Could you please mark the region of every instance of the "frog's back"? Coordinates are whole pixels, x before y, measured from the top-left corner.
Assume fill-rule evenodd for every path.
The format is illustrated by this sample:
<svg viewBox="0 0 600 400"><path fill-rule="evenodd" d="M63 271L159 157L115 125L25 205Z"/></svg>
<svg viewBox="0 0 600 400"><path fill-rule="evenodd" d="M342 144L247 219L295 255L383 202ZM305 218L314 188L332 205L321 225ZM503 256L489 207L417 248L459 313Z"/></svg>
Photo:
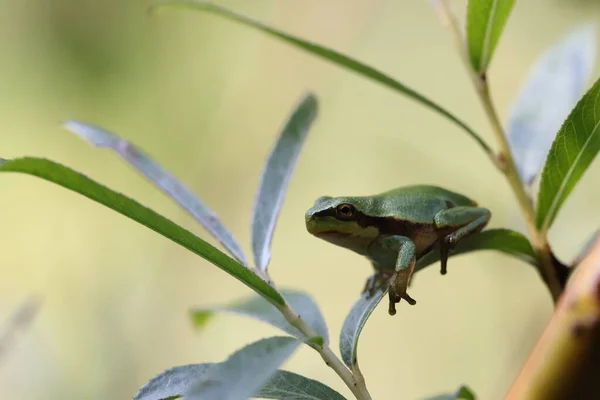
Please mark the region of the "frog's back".
<svg viewBox="0 0 600 400"><path fill-rule="evenodd" d="M420 222L427 223L432 221L435 215L441 210L451 208L458 206L477 206L476 202L465 196L440 187L428 185L414 185L399 188L373 196L376 216L385 217L392 217L409 220L415 222Z"/></svg>

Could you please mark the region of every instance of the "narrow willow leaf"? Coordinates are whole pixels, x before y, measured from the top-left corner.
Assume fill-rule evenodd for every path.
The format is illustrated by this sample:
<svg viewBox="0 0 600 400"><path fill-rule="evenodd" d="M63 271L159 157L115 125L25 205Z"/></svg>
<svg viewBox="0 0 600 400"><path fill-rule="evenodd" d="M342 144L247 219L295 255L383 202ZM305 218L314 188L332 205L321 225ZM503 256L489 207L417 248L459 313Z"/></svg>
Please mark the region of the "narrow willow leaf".
<svg viewBox="0 0 600 400"><path fill-rule="evenodd" d="M596 56L596 32L594 24L585 24L570 32L565 38L542 54L533 65L518 94L511 108L507 123L507 136L521 180L527 185L531 185L537 176L558 130L583 93L594 67Z"/></svg>
<svg viewBox="0 0 600 400"><path fill-rule="evenodd" d="M290 178L310 127L317 115L318 104L317 99L313 94L307 94L295 108L281 132L275 145L271 151L261 176L252 213L252 244L256 268L262 271L266 270L270 260L270 248L273 232Z"/></svg>
<svg viewBox="0 0 600 400"><path fill-rule="evenodd" d="M142 387L139 390L133 398L133 400L161 400L169 398L179 398L190 389L192 383L201 378L214 364L210 363L192 364L179 366L171 368L155 376Z"/></svg>
<svg viewBox="0 0 600 400"><path fill-rule="evenodd" d="M242 264L247 265L243 252L237 242L229 231L223 225L216 214L198 198L194 194L191 190L153 160L140 149L129 142L120 138L115 134L97 126L83 122L71 120L63 124L66 129L76 134L94 146L99 147L110 148L120 156L166 194L174 200L197 221L216 239Z"/></svg>
<svg viewBox="0 0 600 400"><path fill-rule="evenodd" d="M345 319L340 334L339 342L341 356L344 363L351 369L357 362L357 352L359 336L368 318L384 296L385 296L389 288L389 284L384 285L370 297L364 292L356 304L354 305Z"/></svg>
<svg viewBox="0 0 600 400"><path fill-rule="evenodd" d="M527 238L520 233L509 229L490 229L461 240L451 254L453 256L479 250L494 250L502 252L520 259L534 266L537 266L537 258L536 254ZM420 258L415 267L415 272L420 270L436 262L440 261L440 253L437 247Z"/></svg>
<svg viewBox="0 0 600 400"><path fill-rule="evenodd" d="M514 0L469 0L467 8L467 24L466 28L468 49L471 63L475 71L481 74L485 73L492 58L493 54L513 6Z"/></svg>
<svg viewBox="0 0 600 400"><path fill-rule="evenodd" d="M196 309L192 311L192 319L197 327L202 326L208 318L217 312L225 312L249 316L258 319L284 331L304 341L309 339L287 321L279 310L266 300L259 296L250 296L234 303L230 305L218 306ZM325 343L328 343L328 332L326 323L317 305L311 296L303 292L290 290L280 290L279 292L285 300L295 311L299 313L304 321L312 327L315 332L321 336Z"/></svg>
<svg viewBox="0 0 600 400"><path fill-rule="evenodd" d="M520 233L506 229L491 229L463 239L459 242L454 250L450 255L451 259L457 255L479 250L497 250L516 257L536 266L536 255L528 240ZM387 285L378 290L370 299L364 293L351 309L344 322L340 335L340 353L345 364L351 368L357 359L357 351L359 336L368 318L387 292ZM438 247L434 247L431 251L418 259L414 271L419 271L440 260L440 252ZM457 262L449 261L449 268Z"/></svg>
<svg viewBox="0 0 600 400"><path fill-rule="evenodd" d="M468 387L463 385L459 387L456 391L452 393L439 395L431 397L426 400L476 400L476 396Z"/></svg>
<svg viewBox="0 0 600 400"><path fill-rule="evenodd" d="M331 388L318 381L287 371L279 370L271 378L267 383L260 391L256 397L269 399L288 400L346 400L343 396Z"/></svg>
<svg viewBox="0 0 600 400"><path fill-rule="evenodd" d="M287 337L272 337L257 341L235 352L225 361L211 367L204 375L194 382L184 395L186 400L246 400L259 392L262 387L269 382L281 364L287 360L297 348L301 342L293 338Z"/></svg>
<svg viewBox="0 0 600 400"><path fill-rule="evenodd" d="M286 33L212 3L200 0L166 0L154 5L150 10L155 10L166 7L175 8L179 7L188 8L209 12L256 29L322 58L332 63L371 79L392 89L437 112L465 130L482 148L489 155L493 154L492 150L474 130L461 120L442 107L426 97L387 75L369 66L336 51Z"/></svg>
<svg viewBox="0 0 600 400"><path fill-rule="evenodd" d="M282 307L286 303L277 291L249 269L243 266L208 243L161 215L131 199L104 186L69 168L49 160L28 157L11 160L0 160L0 172L18 172L32 175L51 182L78 193L107 207L147 227L205 259L223 270L242 282L274 304Z"/></svg>
<svg viewBox="0 0 600 400"><path fill-rule="evenodd" d="M319 382L294 373L282 370L278 370L257 393L255 397L272 399L293 400L344 400L343 396L327 386ZM210 363L178 366L169 369L154 377L138 391L132 400L158 400L179 398L191 389L194 382L201 378L216 364Z"/></svg>
<svg viewBox="0 0 600 400"><path fill-rule="evenodd" d="M600 80L598 80L588 92L580 100L558 132L550 150L542 173L538 195L536 215L536 226L542 232L547 232L554 220L560 208L596 156L600 148Z"/></svg>

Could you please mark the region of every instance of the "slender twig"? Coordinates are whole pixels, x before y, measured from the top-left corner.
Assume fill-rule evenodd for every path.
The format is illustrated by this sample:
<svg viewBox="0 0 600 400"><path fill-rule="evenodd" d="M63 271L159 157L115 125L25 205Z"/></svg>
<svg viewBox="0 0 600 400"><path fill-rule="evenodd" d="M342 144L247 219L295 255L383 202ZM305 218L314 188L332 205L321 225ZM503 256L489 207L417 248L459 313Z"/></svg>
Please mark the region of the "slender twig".
<svg viewBox="0 0 600 400"><path fill-rule="evenodd" d="M516 197L528 229L531 241L539 260L538 270L543 280L546 284L555 303L558 299L562 291L562 286L557 276L552 259L548 242L545 234L537 229L535 222L535 211L530 197L520 179L510 148L506 139L505 133L492 100L485 72L481 74L474 70L469 60L468 52L463 39L456 19L452 13L446 0L437 0L437 9L444 24L448 29L461 58L468 72L500 147L500 151L496 158L496 166L506 177Z"/></svg>
<svg viewBox="0 0 600 400"><path fill-rule="evenodd" d="M371 397L366 387L364 378L355 376L331 350L327 344L323 344L323 346L311 345L321 356L327 365L337 373L358 400L371 400ZM319 336L300 316L297 312L292 309L289 305L280 308L280 310L288 322L299 330L308 337L312 337Z"/></svg>

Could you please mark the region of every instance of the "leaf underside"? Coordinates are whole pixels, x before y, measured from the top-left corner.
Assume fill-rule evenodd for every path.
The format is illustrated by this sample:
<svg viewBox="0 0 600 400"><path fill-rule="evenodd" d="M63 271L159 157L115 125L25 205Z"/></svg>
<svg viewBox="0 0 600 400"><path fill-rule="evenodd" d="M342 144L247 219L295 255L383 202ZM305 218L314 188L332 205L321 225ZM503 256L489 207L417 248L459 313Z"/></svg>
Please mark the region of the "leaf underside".
<svg viewBox="0 0 600 400"><path fill-rule="evenodd" d="M526 185L532 185L539 173L557 132L581 96L589 80L595 64L596 54L596 30L594 25L588 23L576 28L559 42L544 52L533 65L512 105L506 125L507 138L521 179Z"/></svg>
<svg viewBox="0 0 600 400"><path fill-rule="evenodd" d="M245 400L254 395L270 380L282 363L286 361L298 347L301 342L292 337L270 337L252 343L235 352L224 361L214 365L202 376L194 381L184 394L185 398L191 400Z"/></svg>
<svg viewBox="0 0 600 400"><path fill-rule="evenodd" d="M309 93L301 100L292 113L282 130L273 148L270 153L261 176L252 213L252 245L256 268L262 271L266 271L270 258L270 248L273 232L286 190L298 157L307 136L310 127L317 115L318 104L315 95Z"/></svg>
<svg viewBox="0 0 600 400"><path fill-rule="evenodd" d="M307 337L288 322L277 308L260 296L255 295L245 298L230 305L209 307L192 310L192 319L197 327L201 327L210 316L218 312L225 312L249 316L267 323L292 335L303 341L311 339L316 340ZM306 293L294 290L280 290L279 292L290 306L301 315L303 319L322 339L325 344L329 342L327 325L315 301Z"/></svg>
<svg viewBox="0 0 600 400"><path fill-rule="evenodd" d="M288 400L346 400L343 396L334 390L318 381L284 370L277 370L255 396L262 398ZM158 400L180 398L191 389L193 383L202 378L215 364L210 362L203 364L196 364L184 365L171 368L155 376L137 392L132 400Z"/></svg>
<svg viewBox="0 0 600 400"><path fill-rule="evenodd" d="M536 266L536 255L528 240L520 233L506 229L490 229L464 239L459 242L450 257L479 250L496 250L511 255ZM340 335L340 353L345 364L350 368L356 363L358 343L361 332L369 317L385 295L389 286L385 285L369 299L366 294L362 294L359 300L354 305L346 317ZM414 273L440 260L440 252L438 247L434 247L431 251L417 260ZM450 260L448 265L454 264Z"/></svg>
<svg viewBox="0 0 600 400"><path fill-rule="evenodd" d="M195 219L237 259L243 265L248 266L242 250L232 235L221 222L217 215L188 188L175 177L163 168L141 150L129 142L119 137L115 134L97 126L83 122L71 120L63 124L65 128L79 136L94 146L108 148L114 151L128 163L171 198Z"/></svg>

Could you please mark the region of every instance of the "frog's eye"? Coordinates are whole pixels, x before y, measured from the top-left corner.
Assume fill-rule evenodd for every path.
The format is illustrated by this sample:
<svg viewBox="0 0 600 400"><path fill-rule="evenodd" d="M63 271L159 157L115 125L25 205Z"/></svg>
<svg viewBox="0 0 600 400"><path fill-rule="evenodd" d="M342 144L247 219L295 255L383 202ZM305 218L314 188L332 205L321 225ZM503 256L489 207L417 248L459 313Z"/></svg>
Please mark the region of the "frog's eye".
<svg viewBox="0 0 600 400"><path fill-rule="evenodd" d="M348 220L352 219L355 215L356 212L355 207L350 204L341 204L337 206L336 211L337 216L339 219Z"/></svg>

